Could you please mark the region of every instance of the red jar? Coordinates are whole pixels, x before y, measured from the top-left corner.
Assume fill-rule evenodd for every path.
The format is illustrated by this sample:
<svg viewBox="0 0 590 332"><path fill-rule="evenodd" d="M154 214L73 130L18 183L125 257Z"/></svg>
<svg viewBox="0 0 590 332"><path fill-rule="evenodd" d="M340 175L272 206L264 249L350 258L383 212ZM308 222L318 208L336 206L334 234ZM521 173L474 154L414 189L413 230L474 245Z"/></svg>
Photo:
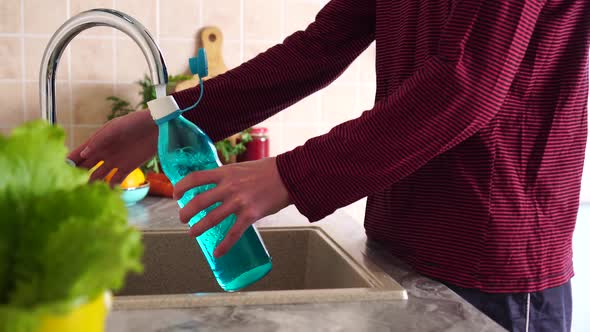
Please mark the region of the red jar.
<svg viewBox="0 0 590 332"><path fill-rule="evenodd" d="M253 128L250 133L252 137L252 141L246 144L246 151L237 157L238 162L246 161L250 161L257 160L269 157L269 143L268 132L267 128L261 127Z"/></svg>

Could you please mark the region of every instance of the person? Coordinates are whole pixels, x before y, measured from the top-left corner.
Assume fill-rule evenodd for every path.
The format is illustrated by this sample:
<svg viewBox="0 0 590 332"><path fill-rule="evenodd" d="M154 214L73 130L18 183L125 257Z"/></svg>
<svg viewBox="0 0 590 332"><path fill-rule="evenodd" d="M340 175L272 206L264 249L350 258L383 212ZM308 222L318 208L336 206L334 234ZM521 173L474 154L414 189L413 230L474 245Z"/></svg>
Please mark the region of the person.
<svg viewBox="0 0 590 332"><path fill-rule="evenodd" d="M215 188L195 198L180 211L180 220L185 223L196 213L216 202L223 203L189 230L189 234L196 237L234 212L238 219L214 255L223 256L248 225L293 203L312 223L367 195L365 227L368 238L385 244L391 253L408 262L416 271L443 282L504 327L513 331L568 331L571 324L572 235L577 213L587 130L588 63L590 0L332 0L320 11L312 24L251 60L207 82L202 103L185 116L205 131L213 140L219 140L258 123L331 83L375 40L376 46L376 94L374 107L357 118L334 127L329 133L308 140L304 145L272 158L224 166L214 170L192 173L175 186L175 197L196 186L215 182ZM157 128L147 111L139 111L109 122L69 156L81 167L90 167L103 159L105 164L92 174L92 180L104 177L114 166L120 170L112 179L117 181L156 153ZM192 104L199 95L199 87L173 94L182 109Z"/></svg>

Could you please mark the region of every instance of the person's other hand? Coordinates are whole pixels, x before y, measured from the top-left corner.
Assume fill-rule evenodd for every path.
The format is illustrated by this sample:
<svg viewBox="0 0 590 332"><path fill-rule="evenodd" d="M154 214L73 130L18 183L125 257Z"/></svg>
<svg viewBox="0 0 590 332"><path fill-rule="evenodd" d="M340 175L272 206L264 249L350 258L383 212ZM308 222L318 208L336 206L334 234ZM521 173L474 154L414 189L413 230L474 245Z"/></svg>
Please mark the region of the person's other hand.
<svg viewBox="0 0 590 332"><path fill-rule="evenodd" d="M119 169L111 179L112 184L120 183L132 171L154 156L157 151L158 128L148 111L136 111L121 117L115 118L96 131L88 140L70 153L68 157L79 167L90 169L101 160L105 162L91 174L90 181L104 178L113 168Z"/></svg>
<svg viewBox="0 0 590 332"><path fill-rule="evenodd" d="M187 223L195 215L201 211L218 202L222 203L210 212L202 219L191 227L188 234L193 237L199 236L232 214L236 215L236 222L227 233L223 241L219 244L214 253L215 257L224 256L249 226L264 217L276 213L290 204L289 195L280 177L276 164L275 158L268 158L261 160L227 165L216 169L191 173L175 185L174 198L178 200L190 189L207 184L216 184L216 187L196 196L179 212L182 223Z"/></svg>

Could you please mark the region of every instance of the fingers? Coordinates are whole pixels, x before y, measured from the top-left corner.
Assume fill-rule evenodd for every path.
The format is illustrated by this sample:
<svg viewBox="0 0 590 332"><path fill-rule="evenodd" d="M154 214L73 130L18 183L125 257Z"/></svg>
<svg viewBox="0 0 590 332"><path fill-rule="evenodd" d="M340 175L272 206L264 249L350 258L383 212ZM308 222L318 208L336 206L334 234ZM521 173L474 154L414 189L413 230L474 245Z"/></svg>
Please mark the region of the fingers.
<svg viewBox="0 0 590 332"><path fill-rule="evenodd" d="M97 180L102 179L115 167L110 164L105 162L104 164L103 164L91 174L89 181L89 182L93 182Z"/></svg>
<svg viewBox="0 0 590 332"><path fill-rule="evenodd" d="M179 213L181 222L186 223L195 215L216 203L222 201L223 195L223 191L219 187L215 187L198 195L182 208Z"/></svg>
<svg viewBox="0 0 590 332"><path fill-rule="evenodd" d="M81 168L91 169L99 163L101 159L98 157L91 157L93 158L84 159L80 162L76 162L77 167L83 167Z"/></svg>
<svg viewBox="0 0 590 332"><path fill-rule="evenodd" d="M194 172L189 174L176 184L174 189L174 199L178 200L178 199L182 198L185 192L193 188L203 185L210 184L214 184L218 182L221 178L222 168L218 168L211 170Z"/></svg>
<svg viewBox="0 0 590 332"><path fill-rule="evenodd" d="M116 184L120 184L129 174L133 170L118 168L117 172L114 174L110 180L111 187L112 186L114 186Z"/></svg>
<svg viewBox="0 0 590 332"><path fill-rule="evenodd" d="M109 135L107 134L108 132L107 128L109 128L113 120L109 121L109 122L99 129L91 136L80 150L79 154L81 158L86 159L94 153L98 151L111 144L111 140Z"/></svg>
<svg viewBox="0 0 590 332"><path fill-rule="evenodd" d="M218 258L226 254L241 237L246 230L254 221L242 217L238 217L238 218L234 225L230 229L227 233L223 241L218 245L213 253L214 257Z"/></svg>
<svg viewBox="0 0 590 332"><path fill-rule="evenodd" d="M81 161L82 163L84 159L80 154L80 152L85 148L87 144L85 143L81 145L77 147L77 148L70 152L67 158L73 161L76 165L80 165Z"/></svg>
<svg viewBox="0 0 590 332"><path fill-rule="evenodd" d="M93 155L92 151L98 151L97 147L99 147L105 143L101 141L103 140L96 139L97 136L101 131L104 127L94 132L91 137L87 139L85 143L82 144L68 154L68 159L72 160L77 166L87 168L89 169L95 165L100 159ZM82 166L83 163L86 166Z"/></svg>
<svg viewBox="0 0 590 332"><path fill-rule="evenodd" d="M192 226L189 231L188 234L193 237L197 237L199 236L211 228L217 225L231 214L233 209L229 204L222 204L208 212L206 216Z"/></svg>

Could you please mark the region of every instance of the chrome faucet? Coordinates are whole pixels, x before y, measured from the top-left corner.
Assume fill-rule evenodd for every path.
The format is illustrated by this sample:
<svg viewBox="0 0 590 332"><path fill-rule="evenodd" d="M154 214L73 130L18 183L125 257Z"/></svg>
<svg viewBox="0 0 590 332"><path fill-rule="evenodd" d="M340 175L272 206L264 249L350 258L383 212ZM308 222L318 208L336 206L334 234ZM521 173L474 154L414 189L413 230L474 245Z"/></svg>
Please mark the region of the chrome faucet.
<svg viewBox="0 0 590 332"><path fill-rule="evenodd" d="M97 26L106 26L116 28L129 36L138 44L147 60L152 82L154 83L158 96L165 95L165 89L168 78L167 70L160 50L151 35L143 25L133 18L119 11L108 9L93 9L74 16L67 21L55 32L45 50L41 64L40 77L40 105L42 118L55 125L56 121L55 92L55 76L60 58L64 50L72 39L81 32L89 28Z"/></svg>

